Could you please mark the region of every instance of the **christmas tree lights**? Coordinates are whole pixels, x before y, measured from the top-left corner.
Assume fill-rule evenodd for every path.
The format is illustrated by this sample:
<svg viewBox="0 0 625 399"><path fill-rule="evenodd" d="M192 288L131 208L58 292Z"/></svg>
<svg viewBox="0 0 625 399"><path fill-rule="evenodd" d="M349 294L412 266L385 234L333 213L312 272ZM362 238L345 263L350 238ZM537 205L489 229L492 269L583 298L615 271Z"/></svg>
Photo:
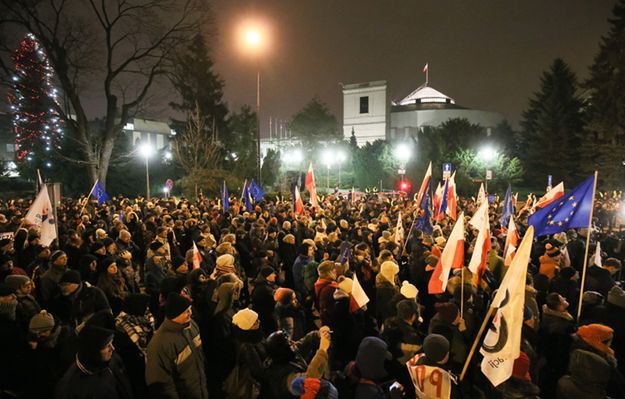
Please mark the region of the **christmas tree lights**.
<svg viewBox="0 0 625 399"><path fill-rule="evenodd" d="M27 34L19 45L13 56L15 74L12 77L12 86L8 94L8 100L12 114L13 128L15 135L15 155L18 166L30 176L38 168L51 168L54 151L60 149L63 130L61 118L57 110L59 105L58 99L59 95L58 91L53 85L54 71L49 62L48 57L43 47L33 34Z"/></svg>

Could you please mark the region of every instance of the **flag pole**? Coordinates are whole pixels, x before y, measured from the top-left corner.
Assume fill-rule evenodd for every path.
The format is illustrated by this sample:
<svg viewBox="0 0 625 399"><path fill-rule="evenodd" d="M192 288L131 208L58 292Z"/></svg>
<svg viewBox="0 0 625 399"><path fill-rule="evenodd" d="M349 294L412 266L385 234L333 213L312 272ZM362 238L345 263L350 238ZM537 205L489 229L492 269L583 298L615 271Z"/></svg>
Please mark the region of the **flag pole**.
<svg viewBox="0 0 625 399"><path fill-rule="evenodd" d="M594 176L594 182L593 187L591 207L589 215L588 228L587 234L584 260L580 290L580 294L577 313L577 321L579 321L581 315L582 303L587 268L588 260L588 254L589 250L590 238L592 227L592 222L596 190L598 174L598 171L595 171Z"/></svg>
<svg viewBox="0 0 625 399"><path fill-rule="evenodd" d="M463 318L464 304L464 279L465 269L464 264L461 270L461 290L460 317Z"/></svg>
<svg viewBox="0 0 625 399"><path fill-rule="evenodd" d="M417 218L414 213L418 213L419 209L418 207L413 213L413 221L412 221L409 233L406 235L403 247L400 256L404 256L403 255L405 252L407 245L408 241L411 236L415 222L416 222Z"/></svg>
<svg viewBox="0 0 625 399"><path fill-rule="evenodd" d="M79 216L82 216L83 212L84 212L85 208L88 203L89 198L93 192L99 180L100 179L96 179L96 181L84 201L84 203L80 213L79 212Z"/></svg>
<svg viewBox="0 0 625 399"><path fill-rule="evenodd" d="M462 372L460 376L460 381L462 381L465 375L469 365L477 346L486 327L491 317L493 312L496 308L491 305L487 313L475 339L472 346L468 356L463 367Z"/></svg>

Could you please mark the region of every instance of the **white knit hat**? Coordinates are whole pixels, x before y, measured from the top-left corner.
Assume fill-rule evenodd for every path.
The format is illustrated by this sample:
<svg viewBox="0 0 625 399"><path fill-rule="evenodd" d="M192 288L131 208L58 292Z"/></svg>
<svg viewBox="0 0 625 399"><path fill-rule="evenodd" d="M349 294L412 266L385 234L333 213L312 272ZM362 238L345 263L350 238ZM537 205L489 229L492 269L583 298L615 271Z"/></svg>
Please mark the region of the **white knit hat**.
<svg viewBox="0 0 625 399"><path fill-rule="evenodd" d="M397 264L395 262L391 261L386 261L382 263L380 270L380 274L382 274L386 279L392 283L394 283L395 276L399 273L399 268Z"/></svg>
<svg viewBox="0 0 625 399"><path fill-rule="evenodd" d="M408 281L403 281L401 287L400 292L405 298L409 299L413 299L417 297L418 293L418 289L412 284Z"/></svg>
<svg viewBox="0 0 625 399"><path fill-rule="evenodd" d="M248 308L244 308L235 314L232 319L232 323L236 326L242 330L250 330L258 319L258 314L254 311Z"/></svg>

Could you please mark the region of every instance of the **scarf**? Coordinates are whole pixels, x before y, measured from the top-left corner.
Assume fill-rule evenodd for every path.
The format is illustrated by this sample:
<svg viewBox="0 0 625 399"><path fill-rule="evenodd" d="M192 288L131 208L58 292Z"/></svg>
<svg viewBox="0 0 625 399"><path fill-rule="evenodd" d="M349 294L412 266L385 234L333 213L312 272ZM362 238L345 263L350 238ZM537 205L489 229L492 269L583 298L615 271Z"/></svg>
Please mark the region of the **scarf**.
<svg viewBox="0 0 625 399"><path fill-rule="evenodd" d="M116 326L118 330L128 335L131 341L135 344L142 354L145 360L146 356L148 343L154 331L154 317L148 310L145 315L140 316L136 315L131 315L123 311L120 312L115 321Z"/></svg>
<svg viewBox="0 0 625 399"><path fill-rule="evenodd" d="M8 319L14 321L16 318L16 310L18 302L16 298L10 302L4 303L0 303L0 315L4 316Z"/></svg>

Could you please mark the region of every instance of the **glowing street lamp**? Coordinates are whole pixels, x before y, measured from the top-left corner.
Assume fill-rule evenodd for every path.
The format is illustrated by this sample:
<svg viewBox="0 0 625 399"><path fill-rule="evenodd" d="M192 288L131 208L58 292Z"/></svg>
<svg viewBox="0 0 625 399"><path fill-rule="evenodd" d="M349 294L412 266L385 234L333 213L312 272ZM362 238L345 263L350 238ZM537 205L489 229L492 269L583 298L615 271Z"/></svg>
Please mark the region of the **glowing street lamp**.
<svg viewBox="0 0 625 399"><path fill-rule="evenodd" d="M154 153L154 149L148 141L147 141L139 145L138 150L141 155L145 158L146 174L146 200L149 200L150 196L150 192L149 169L149 160L150 156Z"/></svg>
<svg viewBox="0 0 625 399"><path fill-rule="evenodd" d="M326 149L322 154L322 161L327 167L327 187L328 193L330 188L329 183L329 177L330 169L334 161L334 154L332 150Z"/></svg>
<svg viewBox="0 0 625 399"><path fill-rule="evenodd" d="M489 145L486 145L480 149L478 153L478 157L484 161L486 170L485 172L484 187L486 192L488 192L488 183L489 171L488 166L489 168L490 163L498 157L498 153L496 149Z"/></svg>
<svg viewBox="0 0 625 399"><path fill-rule="evenodd" d="M404 181L405 175L406 164L411 157L412 153L411 147L405 142L400 142L402 143L398 143L394 149L394 155L400 163L400 171L401 188L403 189L404 185Z"/></svg>

